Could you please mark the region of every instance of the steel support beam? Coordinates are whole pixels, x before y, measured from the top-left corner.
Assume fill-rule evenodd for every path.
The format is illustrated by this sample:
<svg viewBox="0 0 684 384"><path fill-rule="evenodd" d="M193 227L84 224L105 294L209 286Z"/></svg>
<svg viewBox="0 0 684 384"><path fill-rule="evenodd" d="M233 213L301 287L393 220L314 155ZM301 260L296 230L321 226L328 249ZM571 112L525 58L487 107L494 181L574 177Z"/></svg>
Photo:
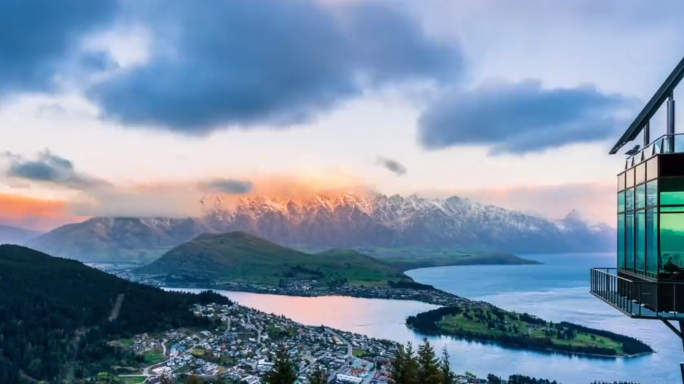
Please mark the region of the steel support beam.
<svg viewBox="0 0 684 384"><path fill-rule="evenodd" d="M669 153L675 153L675 136L674 138L675 130L675 102L672 95L670 95L667 100L667 129L668 139L668 145Z"/></svg>

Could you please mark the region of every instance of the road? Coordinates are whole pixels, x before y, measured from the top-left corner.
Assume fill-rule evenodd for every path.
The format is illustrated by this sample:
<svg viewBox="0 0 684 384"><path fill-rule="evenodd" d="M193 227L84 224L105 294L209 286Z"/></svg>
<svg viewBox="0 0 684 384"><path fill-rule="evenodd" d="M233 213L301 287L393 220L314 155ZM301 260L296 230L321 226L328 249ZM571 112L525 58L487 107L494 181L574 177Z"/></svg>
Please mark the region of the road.
<svg viewBox="0 0 684 384"><path fill-rule="evenodd" d="M353 357L353 346L337 333L331 329L327 328L326 327L326 332L330 333L335 336L342 342L346 344L347 344L348 349L347 354L348 359Z"/></svg>
<svg viewBox="0 0 684 384"><path fill-rule="evenodd" d="M257 340L256 338L257 343L261 343L261 329L252 324L249 314L247 314L247 321L249 325L257 331Z"/></svg>

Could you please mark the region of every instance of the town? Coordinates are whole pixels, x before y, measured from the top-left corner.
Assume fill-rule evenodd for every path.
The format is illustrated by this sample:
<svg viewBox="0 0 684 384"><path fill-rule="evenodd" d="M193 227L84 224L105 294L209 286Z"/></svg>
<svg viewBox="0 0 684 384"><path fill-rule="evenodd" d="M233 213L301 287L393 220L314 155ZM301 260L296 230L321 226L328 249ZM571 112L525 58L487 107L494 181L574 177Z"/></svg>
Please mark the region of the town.
<svg viewBox="0 0 684 384"><path fill-rule="evenodd" d="M189 281L179 276L133 274L129 265L92 264L91 266L125 279L140 283L159 287L176 288L194 288L283 295L307 297L324 296L346 296L362 298L402 300L417 301L442 306L471 305L477 303L472 301L432 287L414 284L418 287L375 286L371 287L347 284L328 285L314 280L287 279L279 286L238 282L226 282L219 285L206 281L201 282Z"/></svg>
<svg viewBox="0 0 684 384"><path fill-rule="evenodd" d="M273 368L275 352L279 348L286 348L298 372L297 384L308 384L307 378L310 371L317 366L327 373L329 383L344 384L388 384L391 359L398 346L395 342L370 338L362 335L336 330L323 326L305 326L284 317L265 313L238 304L228 305L209 304L205 306L195 305L192 309L195 315L213 319L216 329L176 329L158 334L142 334L130 339L113 341L112 344L144 356L146 365L137 372L130 372L120 377L130 378L131 382L160 383L162 377L181 380L184 376L193 375L205 379L221 377L228 383L262 384L265 375ZM473 374L457 375L456 383L486 383L486 380L478 379Z"/></svg>

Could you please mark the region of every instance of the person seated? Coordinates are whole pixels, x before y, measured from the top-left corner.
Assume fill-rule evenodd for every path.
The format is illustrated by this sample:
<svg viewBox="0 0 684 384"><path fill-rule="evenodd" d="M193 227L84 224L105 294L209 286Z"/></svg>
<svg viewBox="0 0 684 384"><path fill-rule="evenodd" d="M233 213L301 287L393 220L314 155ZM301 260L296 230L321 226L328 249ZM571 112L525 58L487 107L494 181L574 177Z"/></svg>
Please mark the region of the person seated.
<svg viewBox="0 0 684 384"><path fill-rule="evenodd" d="M664 270L669 273L673 273L678 271L681 269L675 263L674 265L673 258L669 256L668 260L663 267Z"/></svg>

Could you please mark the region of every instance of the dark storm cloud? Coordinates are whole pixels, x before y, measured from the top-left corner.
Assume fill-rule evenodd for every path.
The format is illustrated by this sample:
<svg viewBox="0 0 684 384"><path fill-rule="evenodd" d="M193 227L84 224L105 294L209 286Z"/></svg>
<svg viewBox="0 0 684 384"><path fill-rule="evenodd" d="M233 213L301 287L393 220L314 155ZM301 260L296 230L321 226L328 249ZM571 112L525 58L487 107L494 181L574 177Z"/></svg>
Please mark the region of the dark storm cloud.
<svg viewBox="0 0 684 384"><path fill-rule="evenodd" d="M218 178L206 182L200 183L200 190L207 193L219 193L235 195L245 194L250 193L253 189L253 183L249 181L245 181L230 179Z"/></svg>
<svg viewBox="0 0 684 384"><path fill-rule="evenodd" d="M376 163L376 164L381 166L389 170L394 173L398 176L402 176L406 174L407 170L405 166L394 160L382 157L378 157Z"/></svg>
<svg viewBox="0 0 684 384"><path fill-rule="evenodd" d="M81 39L88 33L107 26L117 13L118 0L63 0L55 1L33 0L1 0L0 5L0 99L13 92L45 92L53 89L55 75L74 52L79 50Z"/></svg>
<svg viewBox="0 0 684 384"><path fill-rule="evenodd" d="M419 119L420 141L426 148L435 149L459 145L487 145L492 154L510 153L521 154L540 151L573 143L594 142L614 136L619 130L625 128L625 120L618 115L633 106L632 101L618 94L603 93L591 86L562 89L544 89L538 81L527 81L519 83L491 83L472 90L448 92L427 108Z"/></svg>
<svg viewBox="0 0 684 384"><path fill-rule="evenodd" d="M85 189L99 187L110 186L107 182L78 172L71 161L53 154L48 149L39 154L37 160L27 160L20 156L9 153L7 155L10 161L9 169L7 173L9 177L30 181L51 183L74 189Z"/></svg>
<svg viewBox="0 0 684 384"><path fill-rule="evenodd" d="M199 1L168 0L133 4L132 14L142 20L150 30L153 42L151 58L148 63L124 70L91 88L87 94L101 108L103 117L128 125L148 125L191 135L207 134L219 127L243 126L248 127L259 124L285 126L306 121L340 101L358 94L367 88L415 80L451 80L462 72L462 56L458 47L440 43L428 37L417 22L394 7L390 2L374 1L332 6L313 0L263 0Z"/></svg>

